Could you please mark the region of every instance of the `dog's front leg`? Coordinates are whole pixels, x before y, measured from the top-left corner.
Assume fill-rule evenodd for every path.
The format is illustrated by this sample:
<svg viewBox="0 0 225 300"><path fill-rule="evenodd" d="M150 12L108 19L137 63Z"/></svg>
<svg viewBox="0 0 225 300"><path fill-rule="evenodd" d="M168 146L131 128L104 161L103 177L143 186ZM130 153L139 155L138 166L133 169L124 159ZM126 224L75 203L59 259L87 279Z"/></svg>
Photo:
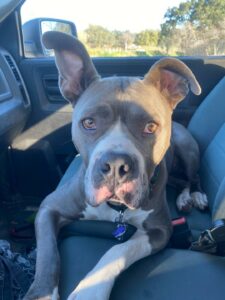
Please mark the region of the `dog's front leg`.
<svg viewBox="0 0 225 300"><path fill-rule="evenodd" d="M59 220L59 216L57 213L46 208L42 208L38 213L35 222L37 245L37 255L36 268L35 279L28 292L24 299L28 300L32 299L57 299L57 287L58 283L59 263L59 256L57 246L57 235ZM53 296L55 293L55 297Z"/></svg>
<svg viewBox="0 0 225 300"><path fill-rule="evenodd" d="M145 232L141 231L137 231L131 239L121 244L116 245L106 252L106 253L100 260L94 268L79 284L73 292L69 296L68 300L104 300L109 299L110 294L116 278L120 273L126 269L132 264L138 260L147 256L152 253L152 248L150 243L149 238Z"/></svg>
<svg viewBox="0 0 225 300"><path fill-rule="evenodd" d="M35 221L35 225L37 245L37 254L35 278L34 281L24 299L25 300L54 300L58 298L58 294L57 289L59 277L59 255L57 247L57 234L61 227L69 223L74 219L78 217L84 206L79 198L83 199L82 193L80 191L80 186L78 181L79 175L69 183L66 184L52 193L47 197L45 199L40 207Z"/></svg>

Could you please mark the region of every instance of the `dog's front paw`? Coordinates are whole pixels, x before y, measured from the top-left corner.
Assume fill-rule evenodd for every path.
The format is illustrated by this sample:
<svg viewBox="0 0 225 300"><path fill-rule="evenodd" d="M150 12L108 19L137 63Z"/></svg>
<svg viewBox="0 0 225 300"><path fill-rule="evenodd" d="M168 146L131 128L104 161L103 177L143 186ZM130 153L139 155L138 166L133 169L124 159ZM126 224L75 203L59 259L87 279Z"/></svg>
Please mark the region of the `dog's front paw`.
<svg viewBox="0 0 225 300"><path fill-rule="evenodd" d="M32 285L23 299L24 300L58 300L59 298L58 291L58 287L55 287L53 291L51 292L47 292L49 291L44 292L44 289L39 288L35 288L35 287L36 286Z"/></svg>
<svg viewBox="0 0 225 300"><path fill-rule="evenodd" d="M111 284L105 282L99 283L90 282L89 280L83 279L76 288L69 296L67 300L108 300L110 295L111 289Z"/></svg>
<svg viewBox="0 0 225 300"><path fill-rule="evenodd" d="M208 200L206 194L199 192L194 192L190 194L192 195L191 196L193 203L194 207L195 207L201 210L205 210L208 206Z"/></svg>
<svg viewBox="0 0 225 300"><path fill-rule="evenodd" d="M67 299L68 300L87 300L96 299L94 294L93 296L92 293L87 291L83 291L77 292L76 290L72 292Z"/></svg>
<svg viewBox="0 0 225 300"><path fill-rule="evenodd" d="M101 287L99 287L95 289L91 288L84 289L79 291L75 290L70 294L67 300L108 300L109 298L109 297L104 295L104 291L102 294L101 291Z"/></svg>
<svg viewBox="0 0 225 300"><path fill-rule="evenodd" d="M50 296L52 295L47 295L49 296L36 296L34 299L33 297L31 298L26 296L22 299L25 300L52 300L54 299Z"/></svg>
<svg viewBox="0 0 225 300"><path fill-rule="evenodd" d="M177 198L176 202L178 210L181 211L186 212L190 212L192 208L192 202L193 202L192 198L190 194L189 188L185 188L182 192Z"/></svg>

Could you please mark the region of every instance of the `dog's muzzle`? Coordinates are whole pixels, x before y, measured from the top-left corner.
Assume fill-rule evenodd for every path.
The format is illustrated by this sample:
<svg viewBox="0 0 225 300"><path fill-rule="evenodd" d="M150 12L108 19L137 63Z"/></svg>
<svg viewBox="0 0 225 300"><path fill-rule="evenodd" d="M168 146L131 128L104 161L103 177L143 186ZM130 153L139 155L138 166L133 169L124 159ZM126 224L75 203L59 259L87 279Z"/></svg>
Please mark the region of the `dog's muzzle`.
<svg viewBox="0 0 225 300"><path fill-rule="evenodd" d="M94 190L94 195L95 201L97 205L107 200L111 200L126 204L127 206L132 205L133 199L137 197L138 191L140 188L139 172L138 163L136 158L124 153L108 152L102 155L95 163L93 168L92 179Z"/></svg>

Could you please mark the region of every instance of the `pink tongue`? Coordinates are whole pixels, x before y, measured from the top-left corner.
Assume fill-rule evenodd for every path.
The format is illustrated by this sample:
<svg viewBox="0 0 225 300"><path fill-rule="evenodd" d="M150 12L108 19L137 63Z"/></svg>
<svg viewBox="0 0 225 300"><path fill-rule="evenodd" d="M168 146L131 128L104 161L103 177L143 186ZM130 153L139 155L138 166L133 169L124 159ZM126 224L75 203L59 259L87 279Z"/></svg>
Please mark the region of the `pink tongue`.
<svg viewBox="0 0 225 300"><path fill-rule="evenodd" d="M113 194L113 193L109 191L109 189L105 186L104 186L100 188L95 190L95 195L96 203L99 204L106 200L107 198L111 198Z"/></svg>

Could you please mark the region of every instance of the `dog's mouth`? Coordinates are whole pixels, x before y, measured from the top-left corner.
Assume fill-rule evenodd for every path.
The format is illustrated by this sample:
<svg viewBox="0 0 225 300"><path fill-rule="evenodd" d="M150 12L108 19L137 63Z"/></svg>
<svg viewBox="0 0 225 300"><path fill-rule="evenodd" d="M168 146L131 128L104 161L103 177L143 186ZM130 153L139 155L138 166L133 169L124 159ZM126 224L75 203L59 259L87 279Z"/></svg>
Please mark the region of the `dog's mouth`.
<svg viewBox="0 0 225 300"><path fill-rule="evenodd" d="M106 201L109 201L117 203L119 202L120 204L121 200L116 194L114 194Z"/></svg>
<svg viewBox="0 0 225 300"><path fill-rule="evenodd" d="M116 206L126 205L129 209L134 209L136 208L134 204L134 202L136 203L137 201L133 201L134 195L134 193L130 191L128 192L124 192L118 191L114 193L110 196L110 197L106 199L106 202L108 202Z"/></svg>
<svg viewBox="0 0 225 300"><path fill-rule="evenodd" d="M126 204L124 199L122 197L122 199L118 196L115 194L113 194L108 200L107 198L107 202L109 202L116 205Z"/></svg>
<svg viewBox="0 0 225 300"><path fill-rule="evenodd" d="M122 200L118 197L115 195L112 196L112 197L106 200L106 202L114 206L116 206L121 207L119 206L124 205L130 209L134 209L137 208L133 206L132 203L127 203L123 198Z"/></svg>
<svg viewBox="0 0 225 300"><path fill-rule="evenodd" d="M137 196L138 185L136 181L131 181L133 182L127 182L117 187L112 190L106 185L104 185L96 189L94 189L94 194L92 205L97 206L104 202L108 202L113 203L116 205L125 205L133 210L136 202L136 205L138 201Z"/></svg>

